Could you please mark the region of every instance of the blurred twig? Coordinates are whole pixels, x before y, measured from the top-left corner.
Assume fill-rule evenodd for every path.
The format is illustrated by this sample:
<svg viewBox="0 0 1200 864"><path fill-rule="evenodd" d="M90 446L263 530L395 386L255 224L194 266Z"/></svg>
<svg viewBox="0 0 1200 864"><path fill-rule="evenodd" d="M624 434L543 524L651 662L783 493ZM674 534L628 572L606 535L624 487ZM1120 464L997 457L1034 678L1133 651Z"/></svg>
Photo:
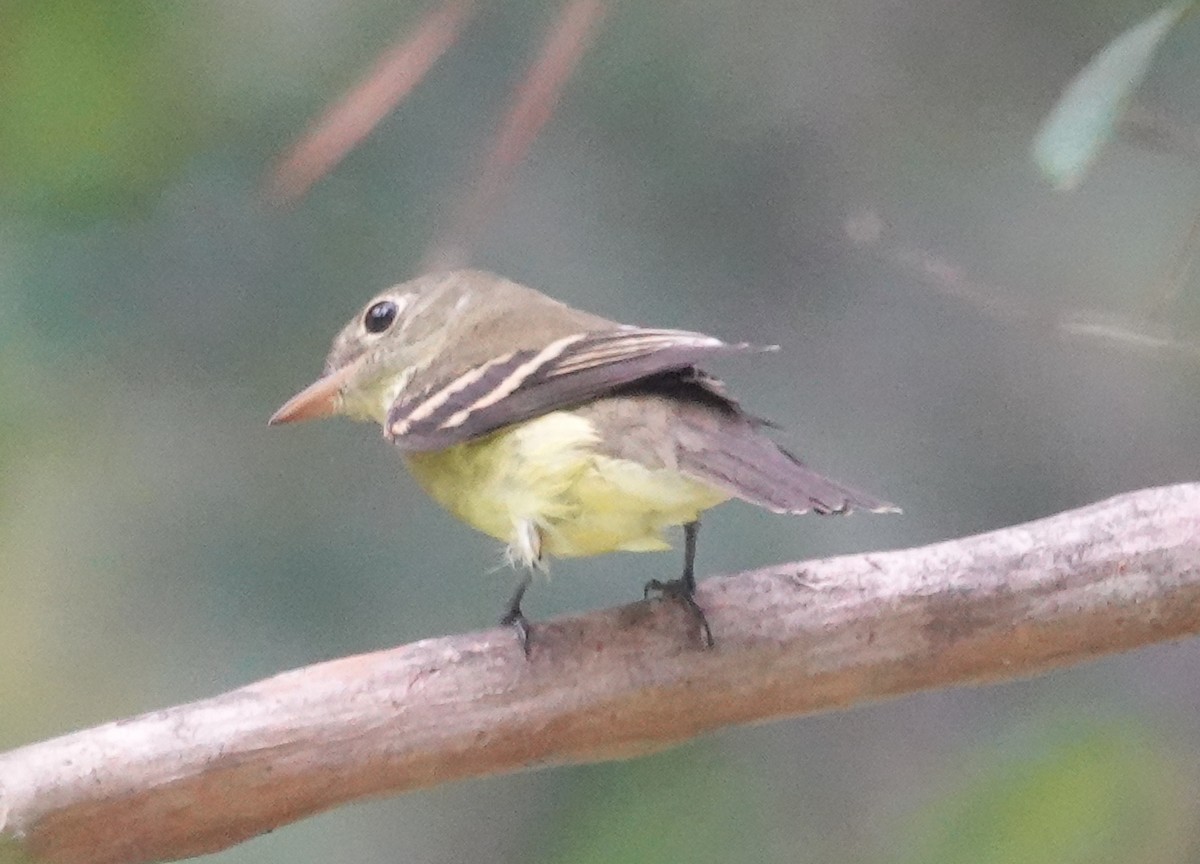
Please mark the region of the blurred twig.
<svg viewBox="0 0 1200 864"><path fill-rule="evenodd" d="M441 638L295 670L201 702L178 706L0 754L0 842L13 839L39 862L121 864L188 857L221 849L289 822L358 798L554 763L607 760L645 753L727 726L840 708L923 689L1007 680L1200 631L1200 483L1139 491L1028 524L915 549L791 564L704 581L697 596L719 640L714 651L697 647L689 614L670 602L643 602L538 625L528 660L509 629Z"/></svg>
<svg viewBox="0 0 1200 864"><path fill-rule="evenodd" d="M1121 116L1116 130L1120 138L1132 144L1165 154L1179 156L1194 164L1200 164L1200 129L1179 120L1162 111L1135 104L1127 109Z"/></svg>
<svg viewBox="0 0 1200 864"><path fill-rule="evenodd" d="M1151 150L1182 157L1194 164L1200 163L1200 130L1161 111L1135 105L1126 110L1117 127L1118 134L1125 140ZM1169 319L1172 310L1194 270L1196 260L1200 252L1200 212L1196 212L1186 235L1172 259L1171 269L1154 299L1153 315L1160 320Z"/></svg>
<svg viewBox="0 0 1200 864"><path fill-rule="evenodd" d="M889 226L874 211L866 211L846 220L845 233L854 245L879 259L904 270L940 294L963 303L997 320L1051 328L1059 337L1133 351L1174 355L1200 361L1200 341L1177 338L1165 317L1163 304L1171 304L1177 295L1172 293L1186 276L1193 252L1192 247L1200 238L1200 222L1196 223L1185 245L1189 257L1184 268L1176 271L1159 293L1159 310L1154 319L1087 309L1048 315L1044 306L1023 301L1012 292L974 280L965 269L931 252L896 240L889 235Z"/></svg>
<svg viewBox="0 0 1200 864"><path fill-rule="evenodd" d="M429 12L412 34L398 39L379 59L366 76L315 122L296 144L281 158L268 179L266 194L270 200L281 204L293 202L305 194L313 184L327 173L383 119L418 84L433 65L455 41L474 7L470 0L444 0L441 5Z"/></svg>
<svg viewBox="0 0 1200 864"><path fill-rule="evenodd" d="M467 262L470 248L512 180L513 173L552 114L563 89L588 46L605 9L604 0L567 0L544 42L541 53L523 79L475 179L456 208L448 231L428 248L419 272L460 267ZM447 0L428 13L414 34L397 40L360 82L318 120L280 160L268 178L266 196L280 205L296 201L330 170L412 91L436 61L454 43L476 4L468 0Z"/></svg>
<svg viewBox="0 0 1200 864"><path fill-rule="evenodd" d="M563 89L586 50L606 7L601 0L568 0L543 44L541 53L515 92L513 101L472 186L457 208L448 233L430 246L419 270L423 272L458 268L467 264L468 252L480 230L491 216L500 198L510 183L517 166L525 157L539 133L552 114Z"/></svg>
<svg viewBox="0 0 1200 864"><path fill-rule="evenodd" d="M1179 299L1194 270L1194 266L1200 250L1200 210L1194 215L1186 235L1173 258L1173 262L1170 272L1163 281L1154 300L1154 316L1160 320L1169 320L1173 308Z"/></svg>

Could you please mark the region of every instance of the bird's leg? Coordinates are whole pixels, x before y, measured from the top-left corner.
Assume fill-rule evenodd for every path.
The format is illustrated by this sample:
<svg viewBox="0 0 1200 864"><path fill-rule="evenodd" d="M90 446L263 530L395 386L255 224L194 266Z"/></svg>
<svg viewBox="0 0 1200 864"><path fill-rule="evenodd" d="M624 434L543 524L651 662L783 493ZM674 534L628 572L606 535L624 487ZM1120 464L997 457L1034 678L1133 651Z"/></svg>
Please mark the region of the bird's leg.
<svg viewBox="0 0 1200 864"><path fill-rule="evenodd" d="M694 565L697 547L699 524L698 520L684 524L685 540L685 559L683 572L680 580L686 593L690 597L694 595L696 588L696 582L694 572Z"/></svg>
<svg viewBox="0 0 1200 864"><path fill-rule="evenodd" d="M522 577L508 603L505 613L500 620L501 626L513 626L516 630L523 650L527 657L529 656L530 624L521 609L521 601L532 580L532 571L526 567L523 572Z"/></svg>
<svg viewBox="0 0 1200 864"><path fill-rule="evenodd" d="M670 596L682 603L699 625L707 647L712 648L715 643L705 615L695 599L696 583L694 572L694 566L699 525L699 520L684 524L685 540L685 554L684 569L679 579L667 581L652 580L645 584L644 596L648 597L653 592L659 592L663 597Z"/></svg>
<svg viewBox="0 0 1200 864"><path fill-rule="evenodd" d="M535 521L526 519L518 522L514 525L514 536L507 553L510 562L522 568L522 578L511 597L500 623L504 626L513 626L517 631L523 651L528 658L530 651L530 625L521 609L521 602L526 591L530 584L535 570L544 570L543 546L541 533Z"/></svg>

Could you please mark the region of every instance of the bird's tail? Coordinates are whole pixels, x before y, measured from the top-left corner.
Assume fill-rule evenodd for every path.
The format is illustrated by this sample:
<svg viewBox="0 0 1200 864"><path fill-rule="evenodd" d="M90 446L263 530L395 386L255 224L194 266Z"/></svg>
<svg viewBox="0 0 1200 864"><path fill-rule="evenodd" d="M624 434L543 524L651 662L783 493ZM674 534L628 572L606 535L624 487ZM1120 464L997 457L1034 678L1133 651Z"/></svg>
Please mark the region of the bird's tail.
<svg viewBox="0 0 1200 864"><path fill-rule="evenodd" d="M841 514L862 510L878 513L900 512L895 505L842 485L813 471L793 455L759 432L754 423L740 417L709 428L679 451L680 468L698 479L727 491L738 498L776 512L797 514L811 511L821 514Z"/></svg>

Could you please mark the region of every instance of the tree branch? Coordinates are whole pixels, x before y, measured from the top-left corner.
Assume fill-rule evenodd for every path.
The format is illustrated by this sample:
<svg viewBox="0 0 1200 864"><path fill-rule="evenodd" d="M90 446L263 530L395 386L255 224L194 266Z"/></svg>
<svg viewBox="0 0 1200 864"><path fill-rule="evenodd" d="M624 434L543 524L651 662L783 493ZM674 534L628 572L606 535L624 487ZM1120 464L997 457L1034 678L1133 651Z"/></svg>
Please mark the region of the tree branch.
<svg viewBox="0 0 1200 864"><path fill-rule="evenodd" d="M526 661L512 632L502 629L430 640L295 670L210 699L112 723L0 755L0 838L15 838L26 852L48 862L145 862L207 853L353 799L547 764L613 759L652 751L726 726L833 709L927 688L1009 679L1200 631L1200 483L1135 492L1029 524L910 550L791 564L705 581L697 594L718 639L715 650L702 650L686 611L671 602L647 602L549 622L536 627L531 657Z"/></svg>

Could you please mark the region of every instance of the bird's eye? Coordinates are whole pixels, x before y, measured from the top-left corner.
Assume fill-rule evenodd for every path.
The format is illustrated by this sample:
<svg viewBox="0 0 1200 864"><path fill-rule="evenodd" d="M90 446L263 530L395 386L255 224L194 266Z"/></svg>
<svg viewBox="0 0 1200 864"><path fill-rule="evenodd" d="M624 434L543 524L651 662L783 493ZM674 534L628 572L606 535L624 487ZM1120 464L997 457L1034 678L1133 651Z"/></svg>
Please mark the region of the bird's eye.
<svg viewBox="0 0 1200 864"><path fill-rule="evenodd" d="M383 300L374 304L367 309L364 319L364 327L370 333L377 334L386 331L394 322L399 311L396 303L390 300Z"/></svg>

